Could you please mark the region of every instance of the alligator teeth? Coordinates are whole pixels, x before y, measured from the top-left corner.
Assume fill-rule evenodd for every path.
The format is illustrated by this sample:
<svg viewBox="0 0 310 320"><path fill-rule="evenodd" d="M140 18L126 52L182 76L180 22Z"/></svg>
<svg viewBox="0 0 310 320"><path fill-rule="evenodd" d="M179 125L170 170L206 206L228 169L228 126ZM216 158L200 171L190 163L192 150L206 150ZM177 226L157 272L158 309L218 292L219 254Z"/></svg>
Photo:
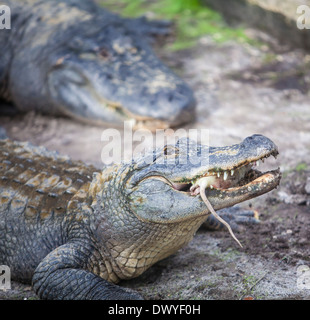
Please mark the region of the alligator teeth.
<svg viewBox="0 0 310 320"><path fill-rule="evenodd" d="M224 171L224 180L227 180L228 175L227 171Z"/></svg>
<svg viewBox="0 0 310 320"><path fill-rule="evenodd" d="M256 161L256 166L259 166L259 160Z"/></svg>
<svg viewBox="0 0 310 320"><path fill-rule="evenodd" d="M234 170L231 170L231 176L235 175L234 174Z"/></svg>

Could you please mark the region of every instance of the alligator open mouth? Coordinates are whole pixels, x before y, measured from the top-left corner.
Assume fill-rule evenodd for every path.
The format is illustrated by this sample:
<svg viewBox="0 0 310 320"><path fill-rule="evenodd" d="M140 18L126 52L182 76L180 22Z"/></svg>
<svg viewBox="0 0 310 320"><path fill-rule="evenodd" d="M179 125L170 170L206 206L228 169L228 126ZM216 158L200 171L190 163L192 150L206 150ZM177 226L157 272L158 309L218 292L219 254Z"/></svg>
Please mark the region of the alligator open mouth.
<svg viewBox="0 0 310 320"><path fill-rule="evenodd" d="M275 148L275 150L256 159L247 160L240 163L229 170L217 170L216 172L213 170L209 171L204 174L197 177L189 183L172 183L173 188L178 191L187 193L191 196L196 196L199 194L206 205L210 213L219 221L226 226L234 240L242 247L242 245L234 234L229 224L217 214L208 198L208 197L217 196L220 198L228 200L232 198L244 197L244 200L249 199L269 191L276 187L280 180L281 175L279 169L263 173L256 169L255 167L259 166L260 162L272 155L276 158L278 152Z"/></svg>
<svg viewBox="0 0 310 320"><path fill-rule="evenodd" d="M274 188L280 177L280 172L279 168L275 170L269 171L263 173L256 168L263 162L272 155L275 159L278 153L277 149L256 159L249 159L231 168L220 169L214 170L210 170L186 183L170 182L173 188L178 191L187 193L192 196L197 196L200 192L200 187L199 182L203 178L207 193L213 191L214 193L219 192L231 193L250 191L255 189L257 192L261 189L266 189L265 192L267 192L273 188Z"/></svg>
<svg viewBox="0 0 310 320"><path fill-rule="evenodd" d="M150 154L151 166L146 166L141 160L141 170L130 179L131 197L132 203L131 207L136 216L141 219L158 223L167 223L169 216L169 223L173 223L201 217L201 221L211 214L220 222L227 227L234 239L241 245L234 235L230 226L216 211L221 209L230 207L242 202L255 198L272 190L280 184L281 174L279 169L269 171L269 164L260 166L263 172L258 171L258 166L267 158L278 156L278 148L271 140L261 134L255 134L244 139L241 143L223 147L211 147L207 145L198 144L187 138L179 139L175 145L168 149L168 144L164 149L160 148Z"/></svg>

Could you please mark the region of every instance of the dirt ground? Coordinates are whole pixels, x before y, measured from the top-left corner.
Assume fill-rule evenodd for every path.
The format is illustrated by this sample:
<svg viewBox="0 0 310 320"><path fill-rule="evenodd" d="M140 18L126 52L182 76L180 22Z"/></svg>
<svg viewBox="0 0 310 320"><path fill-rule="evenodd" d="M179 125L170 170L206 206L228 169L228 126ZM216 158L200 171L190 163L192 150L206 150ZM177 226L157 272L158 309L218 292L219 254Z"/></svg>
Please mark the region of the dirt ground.
<svg viewBox="0 0 310 320"><path fill-rule="evenodd" d="M280 156L269 164L272 168L280 166L283 176L280 188L261 197L241 205L246 208L251 207L260 213L260 224L246 227L236 235L245 248L240 249L226 231L211 232L201 229L187 246L172 256L158 263L137 279L124 282L120 285L133 288L149 299L310 299L310 285L300 285L301 276L298 272L300 266L310 266L310 96L310 55L300 50L289 50L271 38L252 30L246 32L266 42L258 46L233 42L218 44L204 36L194 48L174 53L158 51L164 61L191 85L198 100L196 121L183 128L205 128L210 130L210 145L220 146L238 143L247 136L258 132L272 139L279 146ZM103 165L101 159L103 144L101 140L102 131L107 127L95 127L64 118L56 118L31 113L22 115L0 117L0 125L6 128L9 137L19 140L26 140L95 165L100 169ZM12 289L6 292L0 291L0 299L36 299L31 287L13 282Z"/></svg>

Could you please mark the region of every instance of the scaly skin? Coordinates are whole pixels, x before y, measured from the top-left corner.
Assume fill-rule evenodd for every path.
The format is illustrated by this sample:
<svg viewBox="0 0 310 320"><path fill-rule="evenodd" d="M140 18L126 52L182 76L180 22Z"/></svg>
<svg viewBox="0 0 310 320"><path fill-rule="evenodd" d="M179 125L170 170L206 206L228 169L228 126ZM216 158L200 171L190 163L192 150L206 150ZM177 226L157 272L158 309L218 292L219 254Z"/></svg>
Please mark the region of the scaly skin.
<svg viewBox="0 0 310 320"><path fill-rule="evenodd" d="M13 142L7 139L0 141L0 264L10 266L12 278L22 282L32 282L35 292L43 299L140 299L141 295L115 285L119 280L137 277L158 261L170 255L188 243L209 214L208 210L199 196L193 195L188 189L184 189L185 182L218 168L225 169L233 165L236 171L241 171L240 166L263 157L277 154L276 146L267 138L257 135L246 139L238 145L222 148L210 148L209 164L179 163L180 158L192 154L198 148L184 140L179 140L174 149L179 151L176 155L166 154L166 150L157 150L130 162L108 167L98 173L94 167L71 161L41 147L35 147L29 144ZM273 189L278 185L280 178L279 171L272 171L262 175L258 174L252 179L243 177L244 183L232 182L231 188L207 190L208 199L216 210L250 199ZM183 192L178 182L182 181ZM203 146L198 146L201 151Z"/></svg>
<svg viewBox="0 0 310 320"><path fill-rule="evenodd" d="M63 1L59 0L4 0L0 3L9 6L11 10L11 30L1 30L0 37L1 58L0 63L0 97L13 103L19 111L37 110L42 113L50 114L67 115L83 121L99 124L105 123L122 125L124 120L133 120L137 127L147 127L151 129L180 125L193 119L195 103L193 94L187 84L166 67L153 53L148 43L148 37L152 34L168 32L167 22L150 22L144 19L124 19L97 6L92 1L74 0Z"/></svg>

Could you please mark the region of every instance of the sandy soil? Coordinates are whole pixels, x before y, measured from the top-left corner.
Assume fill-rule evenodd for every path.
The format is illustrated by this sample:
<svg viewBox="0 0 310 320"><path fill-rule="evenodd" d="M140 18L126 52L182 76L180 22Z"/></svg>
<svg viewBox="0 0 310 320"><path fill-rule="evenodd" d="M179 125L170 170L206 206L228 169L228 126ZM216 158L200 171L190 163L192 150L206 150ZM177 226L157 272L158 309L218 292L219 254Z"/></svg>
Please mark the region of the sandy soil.
<svg viewBox="0 0 310 320"><path fill-rule="evenodd" d="M221 146L239 142L247 136L257 133L265 134L279 146L280 155L276 161L271 161L271 167L280 166L283 176L280 188L255 200L242 204L246 209L250 206L259 212L261 224L253 226L246 226L237 236L245 248L240 249L226 231L210 232L200 229L191 243L174 255L158 263L138 278L121 284L133 288L149 299L243 299L247 297L258 299L310 299L310 290L297 285L298 276L297 269L300 265L310 266L310 197L309 193L310 161L310 107L309 103L310 71L310 56L299 50L288 51L272 39L268 39L273 45L263 45L258 47L232 42L219 45L204 36L195 48L177 53L159 52L167 64L188 81L194 90L198 103L196 121L183 128L209 128L210 145ZM106 127L96 127L80 123L70 119L56 118L31 113L22 115L0 117L0 125L6 128L9 137L19 140L26 140L95 165L99 168L103 166L101 154L104 144L101 140L101 136ZM0 291L0 299L31 299L36 298L30 287L13 282L12 290L6 292Z"/></svg>

